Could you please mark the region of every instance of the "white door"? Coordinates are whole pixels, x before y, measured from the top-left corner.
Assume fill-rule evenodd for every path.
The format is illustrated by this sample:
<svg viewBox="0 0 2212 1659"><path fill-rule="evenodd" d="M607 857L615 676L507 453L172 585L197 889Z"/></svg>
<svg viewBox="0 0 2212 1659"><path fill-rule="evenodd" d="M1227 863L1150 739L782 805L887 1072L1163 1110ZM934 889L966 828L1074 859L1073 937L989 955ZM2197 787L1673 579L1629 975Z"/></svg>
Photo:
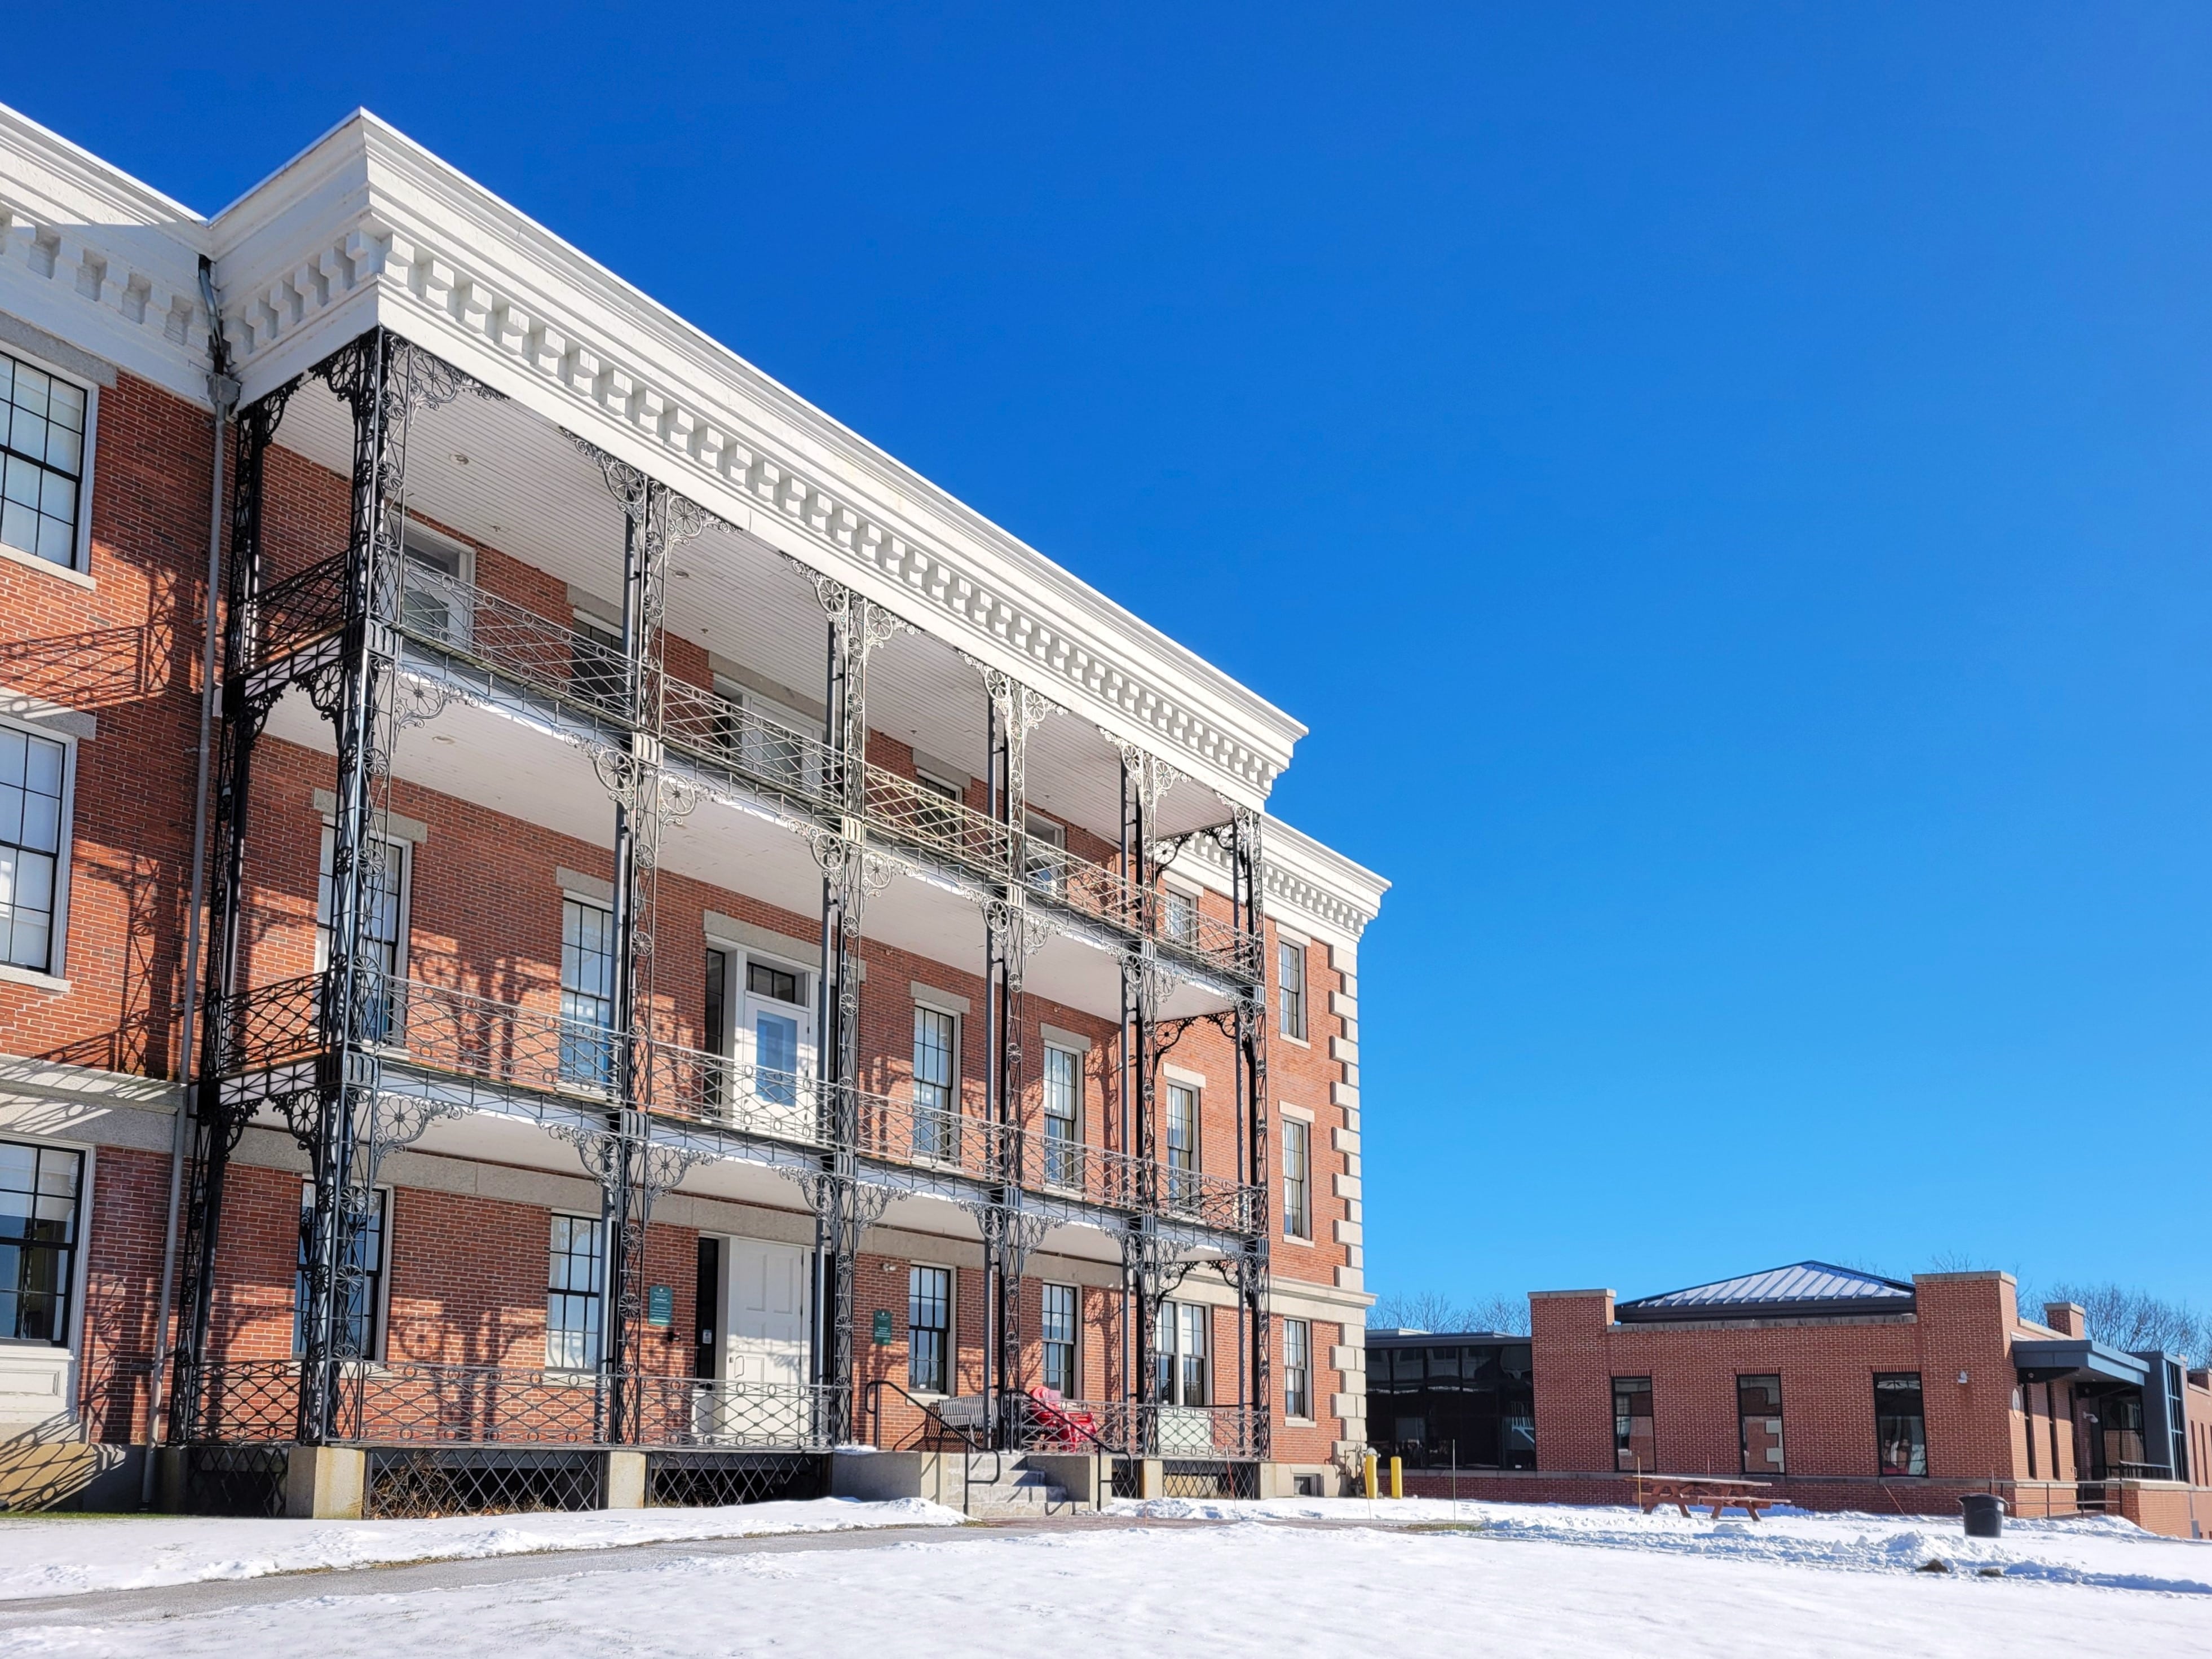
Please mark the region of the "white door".
<svg viewBox="0 0 2212 1659"><path fill-rule="evenodd" d="M811 1252L802 1247L734 1237L726 1242L728 1288L724 1375L728 1385L719 1391L718 1437L732 1443L793 1446L806 1443L807 1395Z"/></svg>
<svg viewBox="0 0 2212 1659"><path fill-rule="evenodd" d="M749 961L738 999L739 1063L751 1067L754 1127L811 1139L816 1130L812 1082L815 1063L811 1014L803 1001L807 983L804 974L758 961Z"/></svg>

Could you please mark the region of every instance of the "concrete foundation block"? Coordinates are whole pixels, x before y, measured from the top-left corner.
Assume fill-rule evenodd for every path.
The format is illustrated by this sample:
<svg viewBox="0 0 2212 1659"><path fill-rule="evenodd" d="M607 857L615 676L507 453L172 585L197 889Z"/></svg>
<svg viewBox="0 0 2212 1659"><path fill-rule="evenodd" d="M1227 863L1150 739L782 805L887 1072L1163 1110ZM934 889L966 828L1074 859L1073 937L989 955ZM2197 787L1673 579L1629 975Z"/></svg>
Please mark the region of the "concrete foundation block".
<svg viewBox="0 0 2212 1659"><path fill-rule="evenodd" d="M360 1448L295 1445L289 1453L285 1486L285 1515L290 1518L360 1519L363 1516L367 1454Z"/></svg>
<svg viewBox="0 0 2212 1659"><path fill-rule="evenodd" d="M1111 1494L1112 1459L1105 1454L1030 1452L1020 1458L1023 1464L1044 1474L1068 1494L1071 1500L1080 1505L1097 1508Z"/></svg>
<svg viewBox="0 0 2212 1659"><path fill-rule="evenodd" d="M631 1449L611 1449L606 1452L603 1483L604 1506L608 1510L637 1510L646 1506L647 1468L646 1452Z"/></svg>
<svg viewBox="0 0 2212 1659"><path fill-rule="evenodd" d="M140 1472L144 1448L78 1442L27 1440L0 1445L0 1511L23 1512L58 1510L134 1510L138 1507Z"/></svg>
<svg viewBox="0 0 2212 1659"><path fill-rule="evenodd" d="M832 1496L868 1501L888 1501L927 1496L939 1501L939 1470L924 1466L940 1462L934 1455L914 1451L882 1451L841 1449L830 1454L830 1489ZM951 1501L957 1507L957 1492Z"/></svg>
<svg viewBox="0 0 2212 1659"><path fill-rule="evenodd" d="M1140 1474L1139 1493L1142 1499L1150 1500L1164 1498L1164 1460L1155 1458L1140 1459Z"/></svg>

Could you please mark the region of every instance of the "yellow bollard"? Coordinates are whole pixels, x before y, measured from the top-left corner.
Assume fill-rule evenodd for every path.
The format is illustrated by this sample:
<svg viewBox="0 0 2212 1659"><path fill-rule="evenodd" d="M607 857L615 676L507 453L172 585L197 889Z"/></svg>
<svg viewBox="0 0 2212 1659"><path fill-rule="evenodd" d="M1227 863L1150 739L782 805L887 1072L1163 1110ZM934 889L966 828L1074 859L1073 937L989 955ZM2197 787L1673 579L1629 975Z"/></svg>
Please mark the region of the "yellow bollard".
<svg viewBox="0 0 2212 1659"><path fill-rule="evenodd" d="M1376 1498L1378 1486L1376 1455L1370 1451L1365 1454L1364 1461L1364 1480L1365 1497L1371 1502Z"/></svg>
<svg viewBox="0 0 2212 1659"><path fill-rule="evenodd" d="M1393 1499L1403 1499L1402 1465L1401 1458L1394 1455L1390 1461L1390 1495Z"/></svg>

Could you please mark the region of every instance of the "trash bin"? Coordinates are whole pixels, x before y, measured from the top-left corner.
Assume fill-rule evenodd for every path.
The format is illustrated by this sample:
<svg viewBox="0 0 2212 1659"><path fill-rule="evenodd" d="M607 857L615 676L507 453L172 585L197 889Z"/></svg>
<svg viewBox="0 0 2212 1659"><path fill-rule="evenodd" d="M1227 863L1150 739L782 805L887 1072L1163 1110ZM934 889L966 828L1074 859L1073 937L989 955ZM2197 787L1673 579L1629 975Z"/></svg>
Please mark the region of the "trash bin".
<svg viewBox="0 0 2212 1659"><path fill-rule="evenodd" d="M1969 1494L1961 1498L1965 1533L1968 1537L1996 1538L2002 1535L2005 1504L2002 1498L1994 1494Z"/></svg>

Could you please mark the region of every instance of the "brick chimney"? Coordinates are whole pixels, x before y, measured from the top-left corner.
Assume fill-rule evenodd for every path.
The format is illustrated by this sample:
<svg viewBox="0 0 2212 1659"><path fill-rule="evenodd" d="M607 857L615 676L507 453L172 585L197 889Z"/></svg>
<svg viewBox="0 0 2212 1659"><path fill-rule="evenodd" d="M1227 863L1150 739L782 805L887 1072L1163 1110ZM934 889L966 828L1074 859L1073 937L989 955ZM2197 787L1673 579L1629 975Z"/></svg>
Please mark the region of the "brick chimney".
<svg viewBox="0 0 2212 1659"><path fill-rule="evenodd" d="M2044 1323L2052 1329L2067 1337L2080 1338L2085 1335L2086 1310L2081 1304L2071 1303L2046 1304L2044 1311Z"/></svg>

